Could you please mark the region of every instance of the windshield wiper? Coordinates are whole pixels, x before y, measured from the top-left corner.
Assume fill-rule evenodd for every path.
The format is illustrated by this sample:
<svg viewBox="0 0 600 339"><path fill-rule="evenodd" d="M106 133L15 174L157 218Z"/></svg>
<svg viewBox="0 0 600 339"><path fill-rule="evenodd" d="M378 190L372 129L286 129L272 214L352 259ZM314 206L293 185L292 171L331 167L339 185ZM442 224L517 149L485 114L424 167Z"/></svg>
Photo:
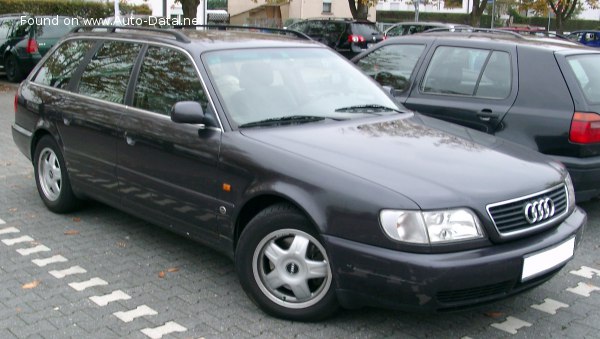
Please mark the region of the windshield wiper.
<svg viewBox="0 0 600 339"><path fill-rule="evenodd" d="M335 112L348 112L353 113L351 112L366 113L376 113L380 112L391 111L399 113L405 113L397 109L381 105L373 104L368 105L358 105L345 107L336 109Z"/></svg>
<svg viewBox="0 0 600 339"><path fill-rule="evenodd" d="M273 118L266 119L249 123L243 124L238 127L242 128L249 127L265 126L285 124L302 123L314 122L323 120L326 118L317 116L303 115L295 115L293 116L288 116Z"/></svg>

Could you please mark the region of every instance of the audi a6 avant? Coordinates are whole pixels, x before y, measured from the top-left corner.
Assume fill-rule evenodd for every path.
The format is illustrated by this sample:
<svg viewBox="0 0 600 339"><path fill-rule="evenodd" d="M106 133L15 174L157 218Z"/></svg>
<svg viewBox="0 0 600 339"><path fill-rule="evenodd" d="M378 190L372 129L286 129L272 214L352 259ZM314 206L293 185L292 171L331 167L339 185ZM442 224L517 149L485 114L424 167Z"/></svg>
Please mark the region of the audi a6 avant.
<svg viewBox="0 0 600 339"><path fill-rule="evenodd" d="M76 208L81 198L101 201L212 247L232 258L243 289L268 314L295 320L317 320L332 314L339 306L353 308L368 305L429 311L455 309L487 302L515 294L546 281L571 259L581 239L587 215L574 204L572 183L564 166L524 147L476 131L403 110L376 83L335 52L314 41L254 32L99 28L89 32L75 31L63 39L22 83L16 95L13 137L20 150L33 162L39 195L49 209L60 214Z"/></svg>

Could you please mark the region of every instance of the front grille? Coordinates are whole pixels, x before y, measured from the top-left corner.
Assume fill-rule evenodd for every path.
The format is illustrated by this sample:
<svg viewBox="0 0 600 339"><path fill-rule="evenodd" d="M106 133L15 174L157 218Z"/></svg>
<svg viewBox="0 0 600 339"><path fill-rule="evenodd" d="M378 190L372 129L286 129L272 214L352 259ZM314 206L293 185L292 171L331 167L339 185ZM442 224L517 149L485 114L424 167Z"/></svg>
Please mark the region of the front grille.
<svg viewBox="0 0 600 339"><path fill-rule="evenodd" d="M543 226L548 224L561 217L567 212L568 206L568 199L566 185L561 185L552 189L536 194L496 204L488 205L488 212L498 231L502 235L507 235L513 233ZM525 208L528 203L548 198L553 202L555 211L553 216L548 218L530 223L525 216Z"/></svg>
<svg viewBox="0 0 600 339"><path fill-rule="evenodd" d="M489 285L466 289L459 290L443 291L438 292L436 296L439 302L444 303L454 303L489 297L494 296L498 296L509 292L512 287L512 281L507 281Z"/></svg>

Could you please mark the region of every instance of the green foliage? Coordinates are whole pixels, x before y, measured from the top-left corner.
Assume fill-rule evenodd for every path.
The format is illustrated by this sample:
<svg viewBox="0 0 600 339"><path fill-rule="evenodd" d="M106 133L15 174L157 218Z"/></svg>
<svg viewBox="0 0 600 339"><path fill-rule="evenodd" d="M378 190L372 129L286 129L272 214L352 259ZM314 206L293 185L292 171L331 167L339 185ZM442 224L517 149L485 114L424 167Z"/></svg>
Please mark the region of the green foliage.
<svg viewBox="0 0 600 339"><path fill-rule="evenodd" d="M207 9L223 9L227 10L227 0L208 0L207 7Z"/></svg>
<svg viewBox="0 0 600 339"><path fill-rule="evenodd" d="M0 0L0 14L17 13L27 13L37 15L60 15L80 17L98 18L102 18L110 16L114 14L114 4L102 2L94 2L78 0L74 1L64 0L55 0L51 1L43 0L30 0L26 1L20 0ZM122 2L120 5L120 10L122 14L127 14L131 13L138 14L152 14L150 8L146 5L132 5Z"/></svg>
<svg viewBox="0 0 600 339"><path fill-rule="evenodd" d="M469 14L455 13L437 13L421 12L419 15L421 21L436 21L450 23L469 24ZM414 21L414 11L377 11L376 22L393 23L404 21ZM564 23L564 31L572 31L584 29L595 29L598 25L598 20L576 20L572 19ZM534 26L548 27L548 17L528 17L514 16L513 24L522 24ZM481 18L481 27L490 27L491 19L489 15L483 15ZM552 17L550 27L551 31L556 29L555 19Z"/></svg>

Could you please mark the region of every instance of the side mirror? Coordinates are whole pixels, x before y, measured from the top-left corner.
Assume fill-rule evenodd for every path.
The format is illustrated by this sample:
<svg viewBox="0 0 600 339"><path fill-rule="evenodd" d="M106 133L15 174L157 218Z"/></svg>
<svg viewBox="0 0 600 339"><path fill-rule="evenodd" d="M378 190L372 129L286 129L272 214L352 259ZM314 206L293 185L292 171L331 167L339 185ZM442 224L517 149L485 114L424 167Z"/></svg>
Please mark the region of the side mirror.
<svg viewBox="0 0 600 339"><path fill-rule="evenodd" d="M209 121L205 115L201 106L200 103L193 101L182 101L174 104L171 109L171 120L176 123L199 124L207 124Z"/></svg>

